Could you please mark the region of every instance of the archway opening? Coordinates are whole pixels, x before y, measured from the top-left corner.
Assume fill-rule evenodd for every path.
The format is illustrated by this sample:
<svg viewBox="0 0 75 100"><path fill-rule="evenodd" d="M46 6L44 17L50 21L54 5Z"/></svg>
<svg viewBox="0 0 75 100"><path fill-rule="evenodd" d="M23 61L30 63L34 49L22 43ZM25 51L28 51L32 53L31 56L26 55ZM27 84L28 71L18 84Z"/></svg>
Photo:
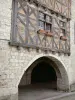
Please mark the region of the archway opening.
<svg viewBox="0 0 75 100"><path fill-rule="evenodd" d="M60 73L58 69L57 69L55 64L53 63L55 62L53 62L49 59L45 57L43 57L37 60L27 69L22 78L20 82L19 87L23 87L24 86L29 87L27 86L31 87L29 86L35 86L36 87L37 85L38 89L40 87L44 88L42 87L52 89L57 89L57 74L58 76L57 72L57 70L60 76Z"/></svg>
<svg viewBox="0 0 75 100"><path fill-rule="evenodd" d="M53 91L57 93L58 95L59 93L60 92L56 91L56 89L63 90L67 90L68 88L68 80L66 72L62 64L62 63L57 60L53 58L49 59L48 57L42 57L38 59L32 63L31 64L25 72L22 77L19 85L19 96L20 100L22 100L22 98L25 98L27 100L31 100L31 98L33 99L34 97L34 100L44 98L48 96L48 97L52 96L50 97L54 96L53 93ZM63 88L63 86L62 82L63 83L65 84ZM44 93L46 95L43 95L43 91ZM40 93L40 97L38 96ZM64 75L62 74L63 72L64 74Z"/></svg>
<svg viewBox="0 0 75 100"><path fill-rule="evenodd" d="M50 64L45 61L43 61L39 63L33 68L31 75L31 84L42 84L43 86L43 84L48 86L51 87L56 88L57 78L56 73L54 69Z"/></svg>

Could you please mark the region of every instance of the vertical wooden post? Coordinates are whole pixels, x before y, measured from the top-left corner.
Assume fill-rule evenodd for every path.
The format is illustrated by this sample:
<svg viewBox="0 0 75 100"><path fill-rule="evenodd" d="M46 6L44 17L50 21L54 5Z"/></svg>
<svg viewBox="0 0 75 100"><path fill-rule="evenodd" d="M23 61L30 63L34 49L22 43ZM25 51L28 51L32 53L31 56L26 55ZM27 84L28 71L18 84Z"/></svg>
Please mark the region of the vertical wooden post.
<svg viewBox="0 0 75 100"><path fill-rule="evenodd" d="M12 42L17 42L17 16L18 4L17 0L13 0L12 3L12 27L11 31L12 29L11 37L10 37Z"/></svg>

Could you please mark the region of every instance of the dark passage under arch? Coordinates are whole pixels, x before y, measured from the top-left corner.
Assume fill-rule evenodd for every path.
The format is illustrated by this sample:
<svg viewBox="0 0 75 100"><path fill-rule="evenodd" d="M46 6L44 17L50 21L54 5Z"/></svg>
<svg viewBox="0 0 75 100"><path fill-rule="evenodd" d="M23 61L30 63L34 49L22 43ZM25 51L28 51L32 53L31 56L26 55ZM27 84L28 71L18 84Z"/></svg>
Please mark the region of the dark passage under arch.
<svg viewBox="0 0 75 100"><path fill-rule="evenodd" d="M63 65L62 64L62 63L55 59L54 58L54 62L53 60L46 57L42 57L38 59L31 64L25 72L22 77L19 85L19 98L21 98L21 100L22 100L22 97L27 100L31 100L32 97L32 99L35 98L34 100L38 99L41 100L41 98L49 97L51 95L53 96L53 90L55 95L55 90L56 92L57 93L56 89L57 90L60 89L60 90L64 90L68 88L68 80L66 72ZM62 87L62 85L63 81L65 84L65 88ZM64 76L62 73L65 73ZM52 90L52 93L49 92L51 92ZM61 76L63 75L63 77ZM65 81L66 79L66 83ZM43 94L44 92L44 96ZM40 97L39 95L40 93ZM61 82L62 80L62 83Z"/></svg>
<svg viewBox="0 0 75 100"><path fill-rule="evenodd" d="M55 88L56 87L57 79L56 73L54 69L51 65L44 61L43 61L39 63L34 67L33 71L32 69L31 78L31 84L43 83L47 84L46 83L50 85L49 86L51 86L51 88L53 84L54 85L53 88ZM47 85L47 86L48 86L48 85Z"/></svg>

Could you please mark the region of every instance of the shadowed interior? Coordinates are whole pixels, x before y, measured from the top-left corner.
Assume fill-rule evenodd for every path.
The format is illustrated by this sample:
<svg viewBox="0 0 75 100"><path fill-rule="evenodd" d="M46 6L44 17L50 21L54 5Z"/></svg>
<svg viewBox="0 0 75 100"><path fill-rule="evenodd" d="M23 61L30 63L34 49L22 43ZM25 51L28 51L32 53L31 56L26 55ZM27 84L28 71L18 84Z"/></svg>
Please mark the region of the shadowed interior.
<svg viewBox="0 0 75 100"><path fill-rule="evenodd" d="M43 61L41 62L35 66L33 70L32 69L31 78L31 82L32 84L39 83L45 83L56 82L57 79L55 70L54 69L51 65Z"/></svg>

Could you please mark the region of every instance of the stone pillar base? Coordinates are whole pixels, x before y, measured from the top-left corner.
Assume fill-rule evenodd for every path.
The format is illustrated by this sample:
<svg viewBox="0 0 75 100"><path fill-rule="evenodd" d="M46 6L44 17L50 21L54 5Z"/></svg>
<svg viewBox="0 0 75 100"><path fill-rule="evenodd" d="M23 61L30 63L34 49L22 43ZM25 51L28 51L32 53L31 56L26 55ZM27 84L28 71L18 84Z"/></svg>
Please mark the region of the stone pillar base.
<svg viewBox="0 0 75 100"><path fill-rule="evenodd" d="M18 92L17 94L13 94L5 96L1 96L0 99L1 100L18 100Z"/></svg>
<svg viewBox="0 0 75 100"><path fill-rule="evenodd" d="M75 83L71 85L70 86L70 91L75 91Z"/></svg>

